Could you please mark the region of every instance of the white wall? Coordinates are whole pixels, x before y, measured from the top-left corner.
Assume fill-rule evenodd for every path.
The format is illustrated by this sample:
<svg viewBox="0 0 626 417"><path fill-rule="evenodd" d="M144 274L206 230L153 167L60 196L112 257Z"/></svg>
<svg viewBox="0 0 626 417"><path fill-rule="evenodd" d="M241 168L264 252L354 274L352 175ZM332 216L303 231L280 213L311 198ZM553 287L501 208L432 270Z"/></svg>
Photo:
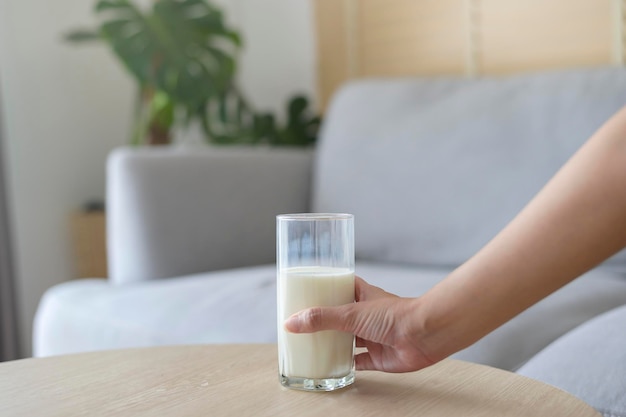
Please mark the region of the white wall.
<svg viewBox="0 0 626 417"><path fill-rule="evenodd" d="M26 354L30 354L30 336L32 319L41 295L49 287L73 277L68 218L86 199L104 197L104 168L106 155L112 147L124 143L128 132L133 92L131 83L123 71L112 62L109 52L102 47L78 47L62 42L62 33L91 21L91 2L82 0L1 0L0 5L0 73L6 135L9 183L17 261L19 303Z"/></svg>
<svg viewBox="0 0 626 417"><path fill-rule="evenodd" d="M241 57L240 71L242 87L257 107L263 110L284 112L287 98L295 93L303 93L314 99L316 82L315 50L312 2L308 0L220 0L229 4L228 11L232 13L233 24L243 29L245 48Z"/></svg>
<svg viewBox="0 0 626 417"><path fill-rule="evenodd" d="M91 10L94 2L85 0L0 0L0 89L4 112L9 185L17 259L16 263L25 354L30 354L32 322L40 297L48 287L66 280L73 275L71 256L68 216L88 199L105 197L105 157L113 147L127 143L133 95L133 83L104 46L78 46L65 44L60 37L65 31L94 21ZM229 14L229 20L243 31L247 46L241 58L241 84L253 103L261 109L283 111L286 98L297 91L313 95L315 82L313 33L309 0L219 0Z"/></svg>

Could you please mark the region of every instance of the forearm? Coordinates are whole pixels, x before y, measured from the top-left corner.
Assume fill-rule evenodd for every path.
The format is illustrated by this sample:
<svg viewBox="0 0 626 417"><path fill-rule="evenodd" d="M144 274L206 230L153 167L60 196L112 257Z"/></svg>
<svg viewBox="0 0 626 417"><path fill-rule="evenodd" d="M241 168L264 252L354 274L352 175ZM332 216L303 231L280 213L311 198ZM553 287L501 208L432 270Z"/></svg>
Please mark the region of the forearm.
<svg viewBox="0 0 626 417"><path fill-rule="evenodd" d="M427 335L440 354L450 354L474 342L524 310L596 265L626 245L626 110L622 110L596 133L509 225L478 253L418 301L423 328L437 330Z"/></svg>

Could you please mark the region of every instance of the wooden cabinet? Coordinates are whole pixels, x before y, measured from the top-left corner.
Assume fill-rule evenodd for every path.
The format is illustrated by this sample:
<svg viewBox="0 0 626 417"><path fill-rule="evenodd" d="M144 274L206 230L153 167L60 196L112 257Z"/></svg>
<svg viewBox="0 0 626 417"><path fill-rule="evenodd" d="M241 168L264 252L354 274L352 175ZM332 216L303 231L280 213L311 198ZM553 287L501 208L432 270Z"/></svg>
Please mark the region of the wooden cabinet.
<svg viewBox="0 0 626 417"><path fill-rule="evenodd" d="M83 211L72 214L71 221L72 242L74 259L74 278L105 278L108 276L107 267L106 244L106 217L104 211Z"/></svg>

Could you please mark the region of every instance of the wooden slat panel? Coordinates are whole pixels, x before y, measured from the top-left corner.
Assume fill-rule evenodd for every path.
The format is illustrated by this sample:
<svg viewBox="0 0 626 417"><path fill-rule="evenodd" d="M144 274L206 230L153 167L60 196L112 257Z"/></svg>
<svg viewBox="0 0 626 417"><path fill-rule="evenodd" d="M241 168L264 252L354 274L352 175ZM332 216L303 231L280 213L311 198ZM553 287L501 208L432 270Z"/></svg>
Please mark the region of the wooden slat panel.
<svg viewBox="0 0 626 417"><path fill-rule="evenodd" d="M318 90L320 111L325 110L331 95L340 85L349 79L349 64L348 59L350 55L348 48L347 26L348 0L316 0L315 5L316 18L318 67Z"/></svg>
<svg viewBox="0 0 626 417"><path fill-rule="evenodd" d="M358 11L358 49L360 76L392 76L450 74L463 74L465 70L465 37L466 27L463 0L360 0Z"/></svg>
<svg viewBox="0 0 626 417"><path fill-rule="evenodd" d="M486 74L493 74L545 69L608 64L612 62L613 20L611 16L612 9L611 0L478 0L480 4L481 56L481 73Z"/></svg>
<svg viewBox="0 0 626 417"><path fill-rule="evenodd" d="M612 5L613 33L613 60L615 64L623 66L626 62L626 0L612 0Z"/></svg>
<svg viewBox="0 0 626 417"><path fill-rule="evenodd" d="M626 0L315 0L317 16L320 103L323 111L329 98L343 82L356 77L387 76L486 74L500 74L526 71L623 63L625 38L624 28Z"/></svg>

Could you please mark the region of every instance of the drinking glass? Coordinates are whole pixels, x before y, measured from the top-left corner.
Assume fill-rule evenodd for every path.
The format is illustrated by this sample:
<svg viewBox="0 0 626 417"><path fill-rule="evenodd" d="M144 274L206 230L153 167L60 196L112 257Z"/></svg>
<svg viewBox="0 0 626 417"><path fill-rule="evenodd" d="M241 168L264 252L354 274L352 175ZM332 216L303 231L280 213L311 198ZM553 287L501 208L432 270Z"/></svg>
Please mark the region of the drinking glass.
<svg viewBox="0 0 626 417"><path fill-rule="evenodd" d="M293 334L284 330L284 321L293 314L306 308L318 306L335 306L354 302L354 217L350 214L318 213L286 214L277 216L277 295L279 378L282 385L291 388L315 391L332 391L354 383L354 335L337 331L324 331L307 334Z"/></svg>

